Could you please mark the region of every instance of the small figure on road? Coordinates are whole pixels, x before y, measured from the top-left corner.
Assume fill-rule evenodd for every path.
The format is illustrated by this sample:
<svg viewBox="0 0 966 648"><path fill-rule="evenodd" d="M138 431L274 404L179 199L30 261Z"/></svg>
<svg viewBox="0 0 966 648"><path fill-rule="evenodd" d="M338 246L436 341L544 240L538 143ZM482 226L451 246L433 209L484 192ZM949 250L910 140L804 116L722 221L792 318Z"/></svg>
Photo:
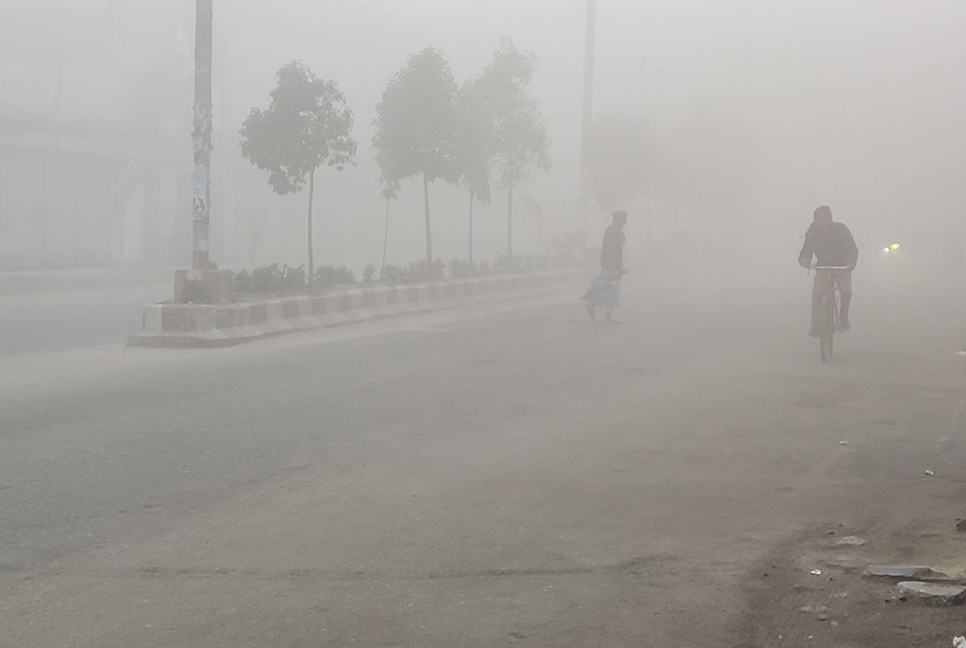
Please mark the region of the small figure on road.
<svg viewBox="0 0 966 648"><path fill-rule="evenodd" d="M858 261L859 252L852 234L845 224L833 221L831 209L827 206L822 206L814 211L814 220L807 231L804 244L799 256L799 263L805 268L811 268L814 255L817 266L843 268L832 272L820 272L816 275L813 289L811 327L808 335L814 337L819 337L822 296L835 286L841 294L839 323L843 331L850 330L849 312L853 294L852 287L852 273Z"/></svg>
<svg viewBox="0 0 966 648"><path fill-rule="evenodd" d="M605 308L605 321L614 322L613 314L619 306L620 285L622 277L626 272L623 261L623 252L625 241L624 229L628 219L628 212L621 210L613 213L613 222L607 229L604 236L601 259L602 273L592 284L583 298L587 302L586 307L588 314L596 320L597 308Z"/></svg>

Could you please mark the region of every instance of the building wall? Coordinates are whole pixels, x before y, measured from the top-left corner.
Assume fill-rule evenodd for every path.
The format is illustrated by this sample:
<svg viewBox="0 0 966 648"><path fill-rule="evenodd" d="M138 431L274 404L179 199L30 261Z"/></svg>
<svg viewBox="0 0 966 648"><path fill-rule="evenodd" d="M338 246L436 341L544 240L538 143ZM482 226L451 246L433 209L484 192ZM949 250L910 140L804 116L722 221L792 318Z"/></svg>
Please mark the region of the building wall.
<svg viewBox="0 0 966 648"><path fill-rule="evenodd" d="M52 150L16 148L0 148L0 268L9 269L70 267L103 265L112 262L112 197L114 166L112 159L82 153Z"/></svg>

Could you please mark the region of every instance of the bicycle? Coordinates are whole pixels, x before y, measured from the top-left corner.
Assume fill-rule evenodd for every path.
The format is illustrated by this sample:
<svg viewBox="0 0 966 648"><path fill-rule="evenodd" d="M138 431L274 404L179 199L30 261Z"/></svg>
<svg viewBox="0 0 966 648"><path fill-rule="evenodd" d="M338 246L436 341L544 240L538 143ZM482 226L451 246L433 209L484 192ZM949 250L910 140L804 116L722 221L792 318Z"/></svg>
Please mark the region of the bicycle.
<svg viewBox="0 0 966 648"><path fill-rule="evenodd" d="M825 364L832 359L834 352L834 334L842 330L839 322L840 302L840 296L834 277L829 276L826 282L828 288L822 296L820 311L819 334L821 361ZM835 272L851 271L849 266L813 266L809 268L819 273L825 273L829 275Z"/></svg>

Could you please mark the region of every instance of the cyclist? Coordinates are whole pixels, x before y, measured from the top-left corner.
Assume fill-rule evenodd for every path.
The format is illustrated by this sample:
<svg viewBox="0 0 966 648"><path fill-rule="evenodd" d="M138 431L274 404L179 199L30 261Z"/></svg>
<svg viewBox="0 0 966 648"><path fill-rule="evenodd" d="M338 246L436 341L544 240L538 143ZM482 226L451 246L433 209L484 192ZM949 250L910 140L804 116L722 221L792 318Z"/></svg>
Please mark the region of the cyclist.
<svg viewBox="0 0 966 648"><path fill-rule="evenodd" d="M858 261L859 252L852 234L845 224L833 221L830 207L822 206L814 211L814 220L806 233L804 245L799 256L799 263L806 268L811 267L813 255L819 266L845 267L845 270L817 273L813 288L811 325L809 336L819 337L820 312L822 297L829 290L837 287L841 295L840 324L843 331L850 330L849 312L852 296L852 273Z"/></svg>

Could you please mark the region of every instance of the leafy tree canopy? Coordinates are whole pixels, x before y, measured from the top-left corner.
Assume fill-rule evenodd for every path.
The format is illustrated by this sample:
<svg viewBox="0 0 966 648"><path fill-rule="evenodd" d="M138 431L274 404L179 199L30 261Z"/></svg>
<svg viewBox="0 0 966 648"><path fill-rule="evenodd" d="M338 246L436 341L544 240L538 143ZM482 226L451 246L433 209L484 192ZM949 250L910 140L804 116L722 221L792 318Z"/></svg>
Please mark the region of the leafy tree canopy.
<svg viewBox="0 0 966 648"><path fill-rule="evenodd" d="M423 176L430 182L440 179L453 183L460 177L455 157L454 142L457 122L456 111L457 84L446 59L438 49L427 48L409 57L406 66L396 74L385 89L381 102L377 105L376 134L373 139L378 164L383 171L383 183L390 186L415 176Z"/></svg>
<svg viewBox="0 0 966 648"><path fill-rule="evenodd" d="M546 130L543 116L528 90L536 69L536 58L532 55L521 52L509 37L503 39L492 61L484 70L478 82L492 116L496 149L495 159L499 170L501 186L511 188L528 179L534 168L548 170L551 166L549 151L550 142Z"/></svg>
<svg viewBox="0 0 966 648"><path fill-rule="evenodd" d="M476 200L486 204L491 201L491 182L493 159L498 144L495 138L494 120L485 95L479 82L472 80L465 83L457 95L457 133L455 141L456 158L464 184Z"/></svg>
<svg viewBox="0 0 966 648"><path fill-rule="evenodd" d="M275 192L281 195L299 192L305 185L307 176L324 164L342 170L352 159L357 149L357 142L350 136L353 126L353 113L335 82L317 78L311 69L300 61L293 61L280 69L277 76L278 84L271 94L272 100L268 110L254 108L241 129L243 155L259 168L269 173L269 182Z"/></svg>

